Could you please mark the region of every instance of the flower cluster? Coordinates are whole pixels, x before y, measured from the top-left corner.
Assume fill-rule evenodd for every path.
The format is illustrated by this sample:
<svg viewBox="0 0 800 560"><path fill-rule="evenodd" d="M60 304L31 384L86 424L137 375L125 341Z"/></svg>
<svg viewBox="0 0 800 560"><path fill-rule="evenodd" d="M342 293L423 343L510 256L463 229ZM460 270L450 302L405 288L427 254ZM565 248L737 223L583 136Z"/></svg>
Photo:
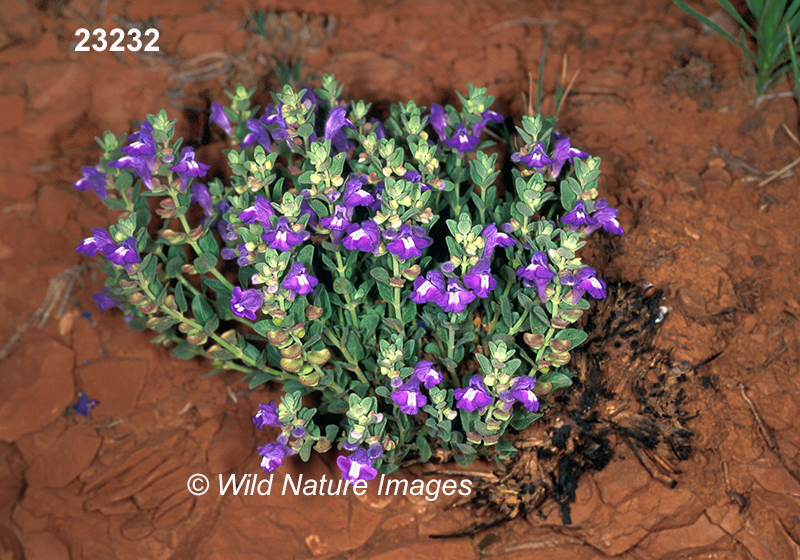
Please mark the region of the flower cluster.
<svg viewBox="0 0 800 560"><path fill-rule="evenodd" d="M504 116L490 108L494 99L483 89L471 87L458 108L433 104L429 111L412 102L394 106L383 122L371 116L369 103L342 101L342 86L327 75L318 89L284 87L260 114L250 101L253 92L237 86L229 107L213 102L208 121L229 139L226 168L211 170L193 148L174 138L174 123L162 112L151 116L127 139L106 132L101 141L104 152L98 165L85 167L74 188L91 192L122 215L108 230L96 229L76 249L87 256L101 256L107 287L93 297L101 309L121 308L131 328L158 331L157 341L181 358L206 357L217 370L241 371L252 389L272 381L284 386L282 399L261 405L253 418L256 427L273 433L275 439L258 448L264 470L272 472L294 455L306 461L312 451L342 450L337 463L346 482L364 481L394 470L410 455L426 461L440 451L467 465L479 454L510 455L514 447L500 444L507 429L522 429L551 406L550 392L570 386L569 353L587 337L575 324L589 307L586 297L605 298L606 283L576 255L589 235L599 231L622 235L618 211L598 195L599 160L572 146L571 139L555 132L555 119L537 114L524 116L513 142ZM510 177L498 195L500 149L488 154L488 131L505 142ZM304 407L302 396L313 392L317 408Z"/></svg>

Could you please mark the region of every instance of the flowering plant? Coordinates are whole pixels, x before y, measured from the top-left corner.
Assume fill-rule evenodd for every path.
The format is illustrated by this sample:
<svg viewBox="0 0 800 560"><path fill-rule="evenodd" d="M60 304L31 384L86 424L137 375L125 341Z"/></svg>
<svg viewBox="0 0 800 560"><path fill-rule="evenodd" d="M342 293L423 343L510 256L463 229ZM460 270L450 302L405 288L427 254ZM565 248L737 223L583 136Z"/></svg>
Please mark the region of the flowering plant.
<svg viewBox="0 0 800 560"><path fill-rule="evenodd" d="M93 191L109 207L123 212L109 231L97 229L76 250L90 256L100 253L107 287L94 296L100 308L121 307L131 329L158 331L156 340L184 359L205 355L217 369L243 371L251 388L270 382L281 383L285 393L279 403L262 404L253 419L257 426L280 427L278 439L259 448L264 470L272 471L296 453L304 460L335 445L349 454L337 460L345 481L361 481L396 470L406 457L428 461L433 455L467 464L479 454L493 454L501 460L514 454L514 446L500 438L508 428L521 429L542 415L549 392L570 385L569 354L587 335L573 325L590 306L585 297L605 298L605 283L575 255L587 236L600 229L621 235L616 210L597 194L600 161L571 146L569 139L554 132L554 118L526 115L517 129L520 147L510 157L510 181L498 187L497 153L483 151L494 144L480 139L489 123L504 124L504 118L489 108L494 99L471 85L460 110L434 104L428 114L413 102L394 106L385 122L368 117L369 103L339 101L342 86L326 75L320 89L295 91L286 85L262 114L249 102L253 92L237 86L230 108L213 103L210 120L230 137L229 172L211 178L208 166L196 160L194 150L173 139L174 125L163 112L151 116L127 139L108 133L98 140L104 152L97 167L85 167L75 189Z"/></svg>

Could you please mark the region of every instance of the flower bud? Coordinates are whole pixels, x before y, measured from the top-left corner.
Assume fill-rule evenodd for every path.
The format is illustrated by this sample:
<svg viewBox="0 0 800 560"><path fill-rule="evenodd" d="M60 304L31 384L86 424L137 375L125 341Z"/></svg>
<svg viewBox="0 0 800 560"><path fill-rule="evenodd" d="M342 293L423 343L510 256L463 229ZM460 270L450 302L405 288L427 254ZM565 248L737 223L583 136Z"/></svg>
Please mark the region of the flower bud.
<svg viewBox="0 0 800 560"><path fill-rule="evenodd" d="M396 277L391 277L389 283L391 287L396 288L401 288L404 286L405 282L403 278L395 276Z"/></svg>
<svg viewBox="0 0 800 560"><path fill-rule="evenodd" d="M206 343L208 339L204 332L198 331L193 333L187 334L186 340L191 344L196 345L201 345Z"/></svg>
<svg viewBox="0 0 800 560"><path fill-rule="evenodd" d="M302 345L296 343L284 348L280 350L281 354L284 358L291 359L295 359L300 357L302 353Z"/></svg>
<svg viewBox="0 0 800 560"><path fill-rule="evenodd" d="M533 393L538 396L543 396L548 394L552 389L552 383L548 381L538 381L533 388Z"/></svg>
<svg viewBox="0 0 800 560"><path fill-rule="evenodd" d="M151 301L145 295L139 292L136 292L129 294L128 299L131 304L137 306L149 303Z"/></svg>
<svg viewBox="0 0 800 560"><path fill-rule="evenodd" d="M310 352L308 355L308 359L311 363L319 366L327 363L331 356L330 351L326 348L316 351Z"/></svg>
<svg viewBox="0 0 800 560"><path fill-rule="evenodd" d="M323 308L314 306L310 304L306 309L305 315L308 320L315 320L320 318L323 313Z"/></svg>
<svg viewBox="0 0 800 560"><path fill-rule="evenodd" d="M169 243L172 244L180 244L185 242L187 237L185 233L177 232L170 229L165 229L160 232L161 237Z"/></svg>
<svg viewBox="0 0 800 560"><path fill-rule="evenodd" d="M421 269L420 265L416 264L411 267L403 270L402 269L401 275L407 280L412 281L416 279L421 273Z"/></svg>
<svg viewBox="0 0 800 560"><path fill-rule="evenodd" d="M237 341L236 332L235 330L229 330L224 332L221 336L222 340L231 345L235 345Z"/></svg>
<svg viewBox="0 0 800 560"><path fill-rule="evenodd" d="M299 377L299 381L304 385L310 387L315 387L319 384L320 376L319 372L313 370L307 373L301 373Z"/></svg>
<svg viewBox="0 0 800 560"><path fill-rule="evenodd" d="M279 347L288 341L290 337L288 331L284 329L280 329L282 330L270 331L267 332L267 336L269 343L275 346Z"/></svg>
<svg viewBox="0 0 800 560"><path fill-rule="evenodd" d="M567 340L550 339L549 346L556 352L567 352L572 346L572 341Z"/></svg>
<svg viewBox="0 0 800 560"><path fill-rule="evenodd" d="M565 365L569 362L571 357L569 352L552 352L549 357L552 362L555 366L561 366Z"/></svg>
<svg viewBox="0 0 800 560"><path fill-rule="evenodd" d="M299 359L282 358L280 361L280 364L283 369L288 372L295 373L299 371L301 366L303 365L303 361Z"/></svg>

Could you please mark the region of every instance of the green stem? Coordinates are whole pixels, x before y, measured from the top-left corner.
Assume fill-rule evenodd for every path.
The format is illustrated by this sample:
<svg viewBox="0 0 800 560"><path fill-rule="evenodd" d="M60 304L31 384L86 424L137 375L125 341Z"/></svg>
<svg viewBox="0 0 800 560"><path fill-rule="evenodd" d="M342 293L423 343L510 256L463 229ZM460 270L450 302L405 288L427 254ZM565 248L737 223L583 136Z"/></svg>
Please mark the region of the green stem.
<svg viewBox="0 0 800 560"><path fill-rule="evenodd" d="M244 354L241 349L228 343L215 332L208 336L221 347L230 352L238 359L252 367L270 374L282 379L288 380L292 378L285 373L268 367L260 368L255 360ZM158 307L162 312L179 321L188 325L192 328L200 331L204 331L204 327L192 319L187 317L179 311L175 311L162 304ZM141 272L138 272L137 275L142 292L152 300L156 302L157 298L149 288L144 286L146 282Z"/></svg>
<svg viewBox="0 0 800 560"><path fill-rule="evenodd" d="M368 380L361 369L357 361L352 356L347 349L342 343L329 329L325 329L323 332L336 347L340 349L347 362L355 368L354 371L359 380L363 383L369 384Z"/></svg>
<svg viewBox="0 0 800 560"><path fill-rule="evenodd" d="M395 318L402 323L401 294L402 288L393 287L393 300L392 304L394 309ZM394 277L400 277L399 261L396 255L392 254L393 274Z"/></svg>
<svg viewBox="0 0 800 560"><path fill-rule="evenodd" d="M350 294L345 291L344 296L347 307L349 309L355 330L359 330L359 323L357 314L355 308L356 307L351 300ZM345 267L341 257L340 251L336 251L337 268L337 272L341 278L345 278Z"/></svg>
<svg viewBox="0 0 800 560"><path fill-rule="evenodd" d="M228 281L220 271L213 267L210 271L212 275L216 277L226 288L232 291L234 287L233 284ZM188 235L191 229L184 214L180 214L179 218L185 233ZM188 238L188 241L195 253L199 256L203 254L203 252L195 240ZM171 196L176 208L180 208L180 204L177 198L177 194L172 191Z"/></svg>
<svg viewBox="0 0 800 560"><path fill-rule="evenodd" d="M548 347L548 343L552 338L556 330L555 328L551 326L546 333L544 343L537 353L536 359L537 363L543 356L545 351ZM552 301L552 310L551 317L556 317L558 313L558 309L560 298L561 286L557 286Z"/></svg>
<svg viewBox="0 0 800 560"><path fill-rule="evenodd" d="M447 350L448 364L454 363L455 326L452 322L448 322L448 346ZM456 387L460 387L459 380L456 374L455 369L451 369L448 365L448 372L452 380Z"/></svg>
<svg viewBox="0 0 800 560"><path fill-rule="evenodd" d="M520 329L525 320L527 319L529 314L528 310L525 310L518 321L511 328L508 334L511 336L515 335Z"/></svg>

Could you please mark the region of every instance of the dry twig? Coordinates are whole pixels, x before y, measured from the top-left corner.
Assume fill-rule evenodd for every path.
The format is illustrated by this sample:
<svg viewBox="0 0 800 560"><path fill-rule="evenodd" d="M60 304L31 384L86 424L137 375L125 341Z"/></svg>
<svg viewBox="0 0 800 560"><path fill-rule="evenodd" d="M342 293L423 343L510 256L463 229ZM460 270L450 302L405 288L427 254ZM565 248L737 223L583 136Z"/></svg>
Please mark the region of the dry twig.
<svg viewBox="0 0 800 560"><path fill-rule="evenodd" d="M8 357L13 347L28 330L34 322L38 321L37 329L41 330L51 315L55 311L56 318L60 318L63 314L65 307L75 283L81 275L89 270L90 265L84 264L69 269L50 279L45 297L39 307L29 316L27 320L18 327L0 351L0 362Z"/></svg>

